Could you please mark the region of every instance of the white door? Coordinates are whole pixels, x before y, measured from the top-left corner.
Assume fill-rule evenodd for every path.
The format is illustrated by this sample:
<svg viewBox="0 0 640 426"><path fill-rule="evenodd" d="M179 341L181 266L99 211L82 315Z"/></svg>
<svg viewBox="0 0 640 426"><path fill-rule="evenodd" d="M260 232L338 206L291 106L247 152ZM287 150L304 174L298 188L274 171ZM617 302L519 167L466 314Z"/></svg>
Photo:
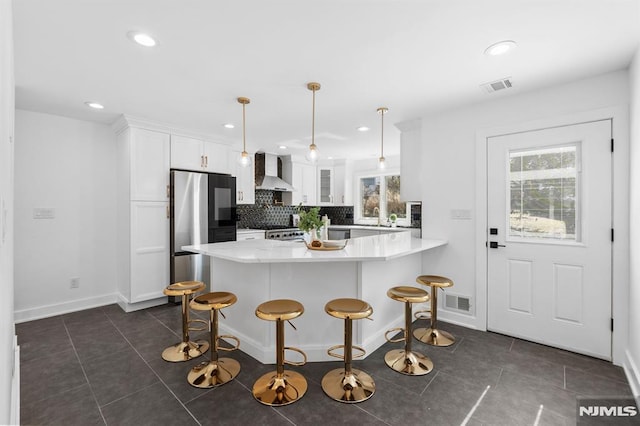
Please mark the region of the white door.
<svg viewBox="0 0 640 426"><path fill-rule="evenodd" d="M488 138L487 148L488 195L488 329L517 337L606 359L611 359L611 318L612 194L611 121L594 122Z"/></svg>

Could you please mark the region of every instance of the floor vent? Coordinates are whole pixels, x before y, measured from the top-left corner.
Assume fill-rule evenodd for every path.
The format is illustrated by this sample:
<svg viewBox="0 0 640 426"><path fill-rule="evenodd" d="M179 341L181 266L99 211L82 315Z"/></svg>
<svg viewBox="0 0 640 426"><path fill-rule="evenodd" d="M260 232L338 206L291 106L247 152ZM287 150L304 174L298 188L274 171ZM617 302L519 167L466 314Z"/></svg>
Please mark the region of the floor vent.
<svg viewBox="0 0 640 426"><path fill-rule="evenodd" d="M471 303L469 297L451 294L445 294L445 307L450 310L454 310L466 313L471 313Z"/></svg>
<svg viewBox="0 0 640 426"><path fill-rule="evenodd" d="M483 88L489 93L491 93L502 90L512 88L512 81L511 77L507 77L502 79L495 81L483 84L480 86Z"/></svg>

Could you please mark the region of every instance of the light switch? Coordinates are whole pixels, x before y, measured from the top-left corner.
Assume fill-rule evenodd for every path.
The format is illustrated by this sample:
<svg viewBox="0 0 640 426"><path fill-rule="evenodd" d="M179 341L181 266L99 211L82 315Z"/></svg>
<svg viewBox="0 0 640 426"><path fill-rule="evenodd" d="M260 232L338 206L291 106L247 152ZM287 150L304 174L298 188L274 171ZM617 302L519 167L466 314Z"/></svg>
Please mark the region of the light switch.
<svg viewBox="0 0 640 426"><path fill-rule="evenodd" d="M33 218L36 219L54 219L55 217L55 209L53 208L34 208L33 213Z"/></svg>

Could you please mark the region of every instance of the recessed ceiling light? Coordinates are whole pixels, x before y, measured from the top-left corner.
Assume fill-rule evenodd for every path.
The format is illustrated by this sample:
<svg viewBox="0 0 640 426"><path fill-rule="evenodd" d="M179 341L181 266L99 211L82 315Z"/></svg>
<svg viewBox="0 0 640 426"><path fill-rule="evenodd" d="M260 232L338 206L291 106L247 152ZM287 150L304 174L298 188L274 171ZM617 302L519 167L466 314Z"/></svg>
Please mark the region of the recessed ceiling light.
<svg viewBox="0 0 640 426"><path fill-rule="evenodd" d="M333 158L334 157L331 156L327 157L327 159L332 160Z"/></svg>
<svg viewBox="0 0 640 426"><path fill-rule="evenodd" d="M504 54L515 48L517 46L515 42L511 40L504 40L506 41L501 41L494 44L485 49L484 54L491 56L496 56Z"/></svg>
<svg viewBox="0 0 640 426"><path fill-rule="evenodd" d="M283 145L282 145L281 146L280 144L279 149L284 149L282 150L287 149L287 146Z"/></svg>
<svg viewBox="0 0 640 426"><path fill-rule="evenodd" d="M369 130L370 130L370 128L366 126L361 126L356 129L361 132L365 132Z"/></svg>
<svg viewBox="0 0 640 426"><path fill-rule="evenodd" d="M234 124L230 123L227 123L223 125L224 127L228 129L232 129L235 128Z"/></svg>
<svg viewBox="0 0 640 426"><path fill-rule="evenodd" d="M147 34L133 31L130 31L127 35L130 39L140 45L147 47L151 47L156 46L157 42L154 38Z"/></svg>
<svg viewBox="0 0 640 426"><path fill-rule="evenodd" d="M91 108L96 109L104 109L104 106L98 102L88 101L84 104Z"/></svg>

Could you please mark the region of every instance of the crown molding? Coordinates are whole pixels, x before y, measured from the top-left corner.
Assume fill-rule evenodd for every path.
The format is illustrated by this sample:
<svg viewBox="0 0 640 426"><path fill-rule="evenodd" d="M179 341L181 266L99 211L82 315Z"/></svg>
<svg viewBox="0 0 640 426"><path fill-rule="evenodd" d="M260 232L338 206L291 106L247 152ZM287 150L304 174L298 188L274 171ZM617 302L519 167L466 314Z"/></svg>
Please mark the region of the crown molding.
<svg viewBox="0 0 640 426"><path fill-rule="evenodd" d="M163 123L140 117L122 114L110 125L115 134L119 134L128 128L139 128L192 138L206 141L210 141L231 146L235 141L231 140L227 137L216 134L206 134L175 126L167 125Z"/></svg>

